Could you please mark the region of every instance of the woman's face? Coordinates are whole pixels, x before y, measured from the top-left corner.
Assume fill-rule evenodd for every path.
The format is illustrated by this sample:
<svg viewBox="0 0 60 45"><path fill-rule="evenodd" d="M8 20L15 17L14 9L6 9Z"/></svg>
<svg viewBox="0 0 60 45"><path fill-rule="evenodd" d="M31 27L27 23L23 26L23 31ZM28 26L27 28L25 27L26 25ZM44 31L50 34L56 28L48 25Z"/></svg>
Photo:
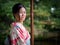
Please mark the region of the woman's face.
<svg viewBox="0 0 60 45"><path fill-rule="evenodd" d="M26 16L26 10L23 6L19 11L15 17L17 21L22 22L25 20Z"/></svg>

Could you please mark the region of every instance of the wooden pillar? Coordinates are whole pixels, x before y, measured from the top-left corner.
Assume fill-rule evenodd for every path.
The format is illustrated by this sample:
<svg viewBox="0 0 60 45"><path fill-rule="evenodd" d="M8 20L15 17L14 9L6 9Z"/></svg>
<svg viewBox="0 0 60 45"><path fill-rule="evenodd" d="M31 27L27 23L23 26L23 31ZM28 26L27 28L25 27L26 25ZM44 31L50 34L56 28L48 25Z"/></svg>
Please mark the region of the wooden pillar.
<svg viewBox="0 0 60 45"><path fill-rule="evenodd" d="M33 26L34 28L33 23L33 0L30 0L30 13L31 25L31 45L34 45L34 31Z"/></svg>

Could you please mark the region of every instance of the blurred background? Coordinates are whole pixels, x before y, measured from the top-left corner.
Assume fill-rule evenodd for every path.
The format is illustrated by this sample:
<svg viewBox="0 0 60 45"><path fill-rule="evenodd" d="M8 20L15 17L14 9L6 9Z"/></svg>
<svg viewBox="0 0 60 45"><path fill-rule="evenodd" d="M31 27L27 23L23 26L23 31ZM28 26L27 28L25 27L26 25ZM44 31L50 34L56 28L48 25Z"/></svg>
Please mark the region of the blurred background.
<svg viewBox="0 0 60 45"><path fill-rule="evenodd" d="M60 0L34 0L34 11L33 9L34 13L34 37L35 41L34 39L34 45L60 45L59 41L60 43ZM23 4L24 5L25 5L27 12L27 17L24 23L24 25L28 30L30 33L30 0L0 0L0 45L4 45L5 38L8 36L9 32L10 25L13 20L14 22L14 18L12 12L12 6L17 3L19 2Z"/></svg>

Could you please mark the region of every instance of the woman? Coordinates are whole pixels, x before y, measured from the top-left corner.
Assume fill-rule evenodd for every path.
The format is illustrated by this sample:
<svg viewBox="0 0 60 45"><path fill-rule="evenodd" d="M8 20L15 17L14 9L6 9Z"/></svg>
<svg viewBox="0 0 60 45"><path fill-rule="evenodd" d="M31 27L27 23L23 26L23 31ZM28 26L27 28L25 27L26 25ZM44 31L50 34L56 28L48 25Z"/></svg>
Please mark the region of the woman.
<svg viewBox="0 0 60 45"><path fill-rule="evenodd" d="M30 35L28 31L27 31L23 25L23 23L26 17L26 9L22 4L18 3L19 4L15 4L12 9L13 15L15 19L15 23L14 21L11 25L10 35L11 41L11 45L30 45Z"/></svg>

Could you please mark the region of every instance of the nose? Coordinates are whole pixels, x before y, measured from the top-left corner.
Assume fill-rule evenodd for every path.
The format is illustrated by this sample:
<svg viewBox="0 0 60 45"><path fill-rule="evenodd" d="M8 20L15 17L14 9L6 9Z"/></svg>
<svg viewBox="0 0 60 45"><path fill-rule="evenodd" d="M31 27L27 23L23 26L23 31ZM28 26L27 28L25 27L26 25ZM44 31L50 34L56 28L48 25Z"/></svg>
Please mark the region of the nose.
<svg viewBox="0 0 60 45"><path fill-rule="evenodd" d="M24 14L21 15L24 16Z"/></svg>

